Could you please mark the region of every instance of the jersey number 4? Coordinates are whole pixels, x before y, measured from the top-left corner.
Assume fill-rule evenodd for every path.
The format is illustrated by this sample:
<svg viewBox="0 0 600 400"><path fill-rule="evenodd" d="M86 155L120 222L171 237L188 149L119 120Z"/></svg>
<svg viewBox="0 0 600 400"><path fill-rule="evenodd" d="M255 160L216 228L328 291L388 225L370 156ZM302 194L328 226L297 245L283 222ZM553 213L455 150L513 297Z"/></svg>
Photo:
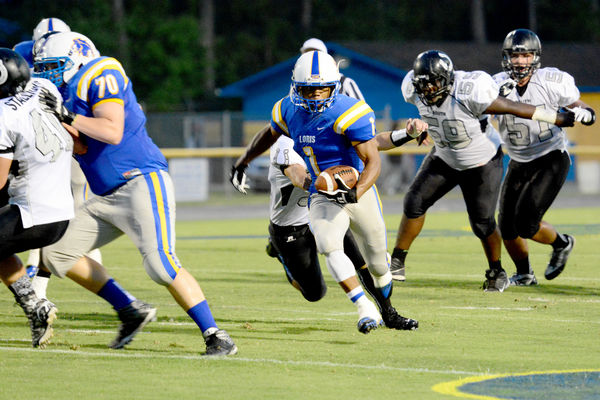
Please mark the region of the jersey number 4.
<svg viewBox="0 0 600 400"><path fill-rule="evenodd" d="M32 123L35 134L35 142L36 148L42 155L46 156L52 152L52 157L50 162L55 162L63 150L68 151L72 151L73 147L73 143L71 137L61 125L57 118L46 113L42 113L38 110L33 110L30 114L32 119Z"/></svg>

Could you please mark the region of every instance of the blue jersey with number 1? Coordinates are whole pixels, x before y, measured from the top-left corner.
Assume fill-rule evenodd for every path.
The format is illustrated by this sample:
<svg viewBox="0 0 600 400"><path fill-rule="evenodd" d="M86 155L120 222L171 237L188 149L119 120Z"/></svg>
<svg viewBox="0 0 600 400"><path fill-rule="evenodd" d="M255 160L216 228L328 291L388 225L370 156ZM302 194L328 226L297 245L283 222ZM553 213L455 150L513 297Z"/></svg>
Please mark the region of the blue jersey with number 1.
<svg viewBox="0 0 600 400"><path fill-rule="evenodd" d="M132 85L121 65L116 59L108 57L100 57L83 66L66 85L61 88L66 108L78 114L93 117L93 108L107 102L113 102L123 105L125 114L123 138L118 145L109 144L87 137L88 150L84 155L75 155L93 191L97 195L107 194L126 183L130 179L136 176L160 170L167 170L167 163L164 156L148 135L145 126L146 118L132 89Z"/></svg>
<svg viewBox="0 0 600 400"><path fill-rule="evenodd" d="M370 140L375 136L375 116L373 110L365 102L344 95L338 94L330 106L319 113L312 113L299 106L294 105L288 96L277 102L273 107L271 125L274 130L290 137L294 140L294 150L303 157L314 183L320 172L332 166L341 165L349 165L361 172L365 166L352 145ZM311 194L316 191L313 183L310 189Z"/></svg>

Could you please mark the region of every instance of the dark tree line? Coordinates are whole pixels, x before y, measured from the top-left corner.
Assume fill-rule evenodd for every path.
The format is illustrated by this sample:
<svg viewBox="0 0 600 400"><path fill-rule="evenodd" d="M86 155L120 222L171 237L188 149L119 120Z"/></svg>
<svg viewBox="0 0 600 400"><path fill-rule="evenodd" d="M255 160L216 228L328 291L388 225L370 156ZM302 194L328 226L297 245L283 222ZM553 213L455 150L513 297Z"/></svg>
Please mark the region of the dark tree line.
<svg viewBox="0 0 600 400"><path fill-rule="evenodd" d="M600 42L600 0L378 0L306 0L296 1L252 0L53 0L0 0L0 6L3 10L0 23L0 40L3 46L11 46L21 40L29 39L34 26L41 18L52 16L61 18L74 29L90 37L103 55L115 56L123 63L134 84L140 101L153 111L200 110L222 105L215 98L214 89L234 82L298 54L299 45L308 37L318 37L326 41L342 41L363 40L398 42L413 40L439 40L485 42L501 42L508 31L518 27L529 27L537 31L544 41Z"/></svg>

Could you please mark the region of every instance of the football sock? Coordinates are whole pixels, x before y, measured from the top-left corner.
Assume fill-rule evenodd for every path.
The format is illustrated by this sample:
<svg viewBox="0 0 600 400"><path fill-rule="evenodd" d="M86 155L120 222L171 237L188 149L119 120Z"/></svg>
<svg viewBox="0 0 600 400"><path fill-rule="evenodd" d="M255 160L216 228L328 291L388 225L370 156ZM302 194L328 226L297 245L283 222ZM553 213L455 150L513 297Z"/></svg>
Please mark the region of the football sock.
<svg viewBox="0 0 600 400"><path fill-rule="evenodd" d="M529 259L527 256L526 258L525 258L521 260L515 261L516 271L517 269L517 274L523 275L526 274L532 274L533 272L531 269Z"/></svg>
<svg viewBox="0 0 600 400"><path fill-rule="evenodd" d="M356 305L358 306L362 301L366 300L365 294L361 286L357 286L357 287L346 293L347 297Z"/></svg>
<svg viewBox="0 0 600 400"><path fill-rule="evenodd" d="M136 298L123 289L118 283L111 278L107 282L97 294L111 304L116 311L120 310L133 302Z"/></svg>
<svg viewBox="0 0 600 400"><path fill-rule="evenodd" d="M398 248L394 248L392 255L392 258L399 259L403 265L404 265L408 250Z"/></svg>
<svg viewBox="0 0 600 400"><path fill-rule="evenodd" d="M552 245L553 249L561 249L567 246L568 245L568 241L565 236L557 232L557 236L555 240L551 245Z"/></svg>
<svg viewBox="0 0 600 400"><path fill-rule="evenodd" d="M494 269L498 270L502 269L501 261L499 260L495 261L488 261L488 264L490 269Z"/></svg>
<svg viewBox="0 0 600 400"><path fill-rule="evenodd" d="M211 328L217 329L217 325L211 312L206 300L204 300L194 306L187 311L188 315L193 319L203 333L204 334Z"/></svg>

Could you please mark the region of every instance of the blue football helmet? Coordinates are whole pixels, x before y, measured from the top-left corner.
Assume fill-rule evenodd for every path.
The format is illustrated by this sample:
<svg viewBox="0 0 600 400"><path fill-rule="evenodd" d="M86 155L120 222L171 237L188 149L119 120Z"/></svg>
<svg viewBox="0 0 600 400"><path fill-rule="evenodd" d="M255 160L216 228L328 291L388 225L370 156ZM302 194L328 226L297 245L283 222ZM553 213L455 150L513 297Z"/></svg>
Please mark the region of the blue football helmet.
<svg viewBox="0 0 600 400"><path fill-rule="evenodd" d="M93 43L88 37L76 32L61 32L42 37L34 46L34 76L49 79L58 87L68 82L79 70L83 66L94 59L98 58L100 55Z"/></svg>
<svg viewBox="0 0 600 400"><path fill-rule="evenodd" d="M334 59L329 54L318 51L310 51L300 56L293 69L291 99L294 105L302 107L310 112L317 113L321 112L332 104L340 90L340 75L338 67ZM319 87L323 88L327 87L331 89L329 97L322 99L310 99L303 96L303 88L307 87Z"/></svg>

